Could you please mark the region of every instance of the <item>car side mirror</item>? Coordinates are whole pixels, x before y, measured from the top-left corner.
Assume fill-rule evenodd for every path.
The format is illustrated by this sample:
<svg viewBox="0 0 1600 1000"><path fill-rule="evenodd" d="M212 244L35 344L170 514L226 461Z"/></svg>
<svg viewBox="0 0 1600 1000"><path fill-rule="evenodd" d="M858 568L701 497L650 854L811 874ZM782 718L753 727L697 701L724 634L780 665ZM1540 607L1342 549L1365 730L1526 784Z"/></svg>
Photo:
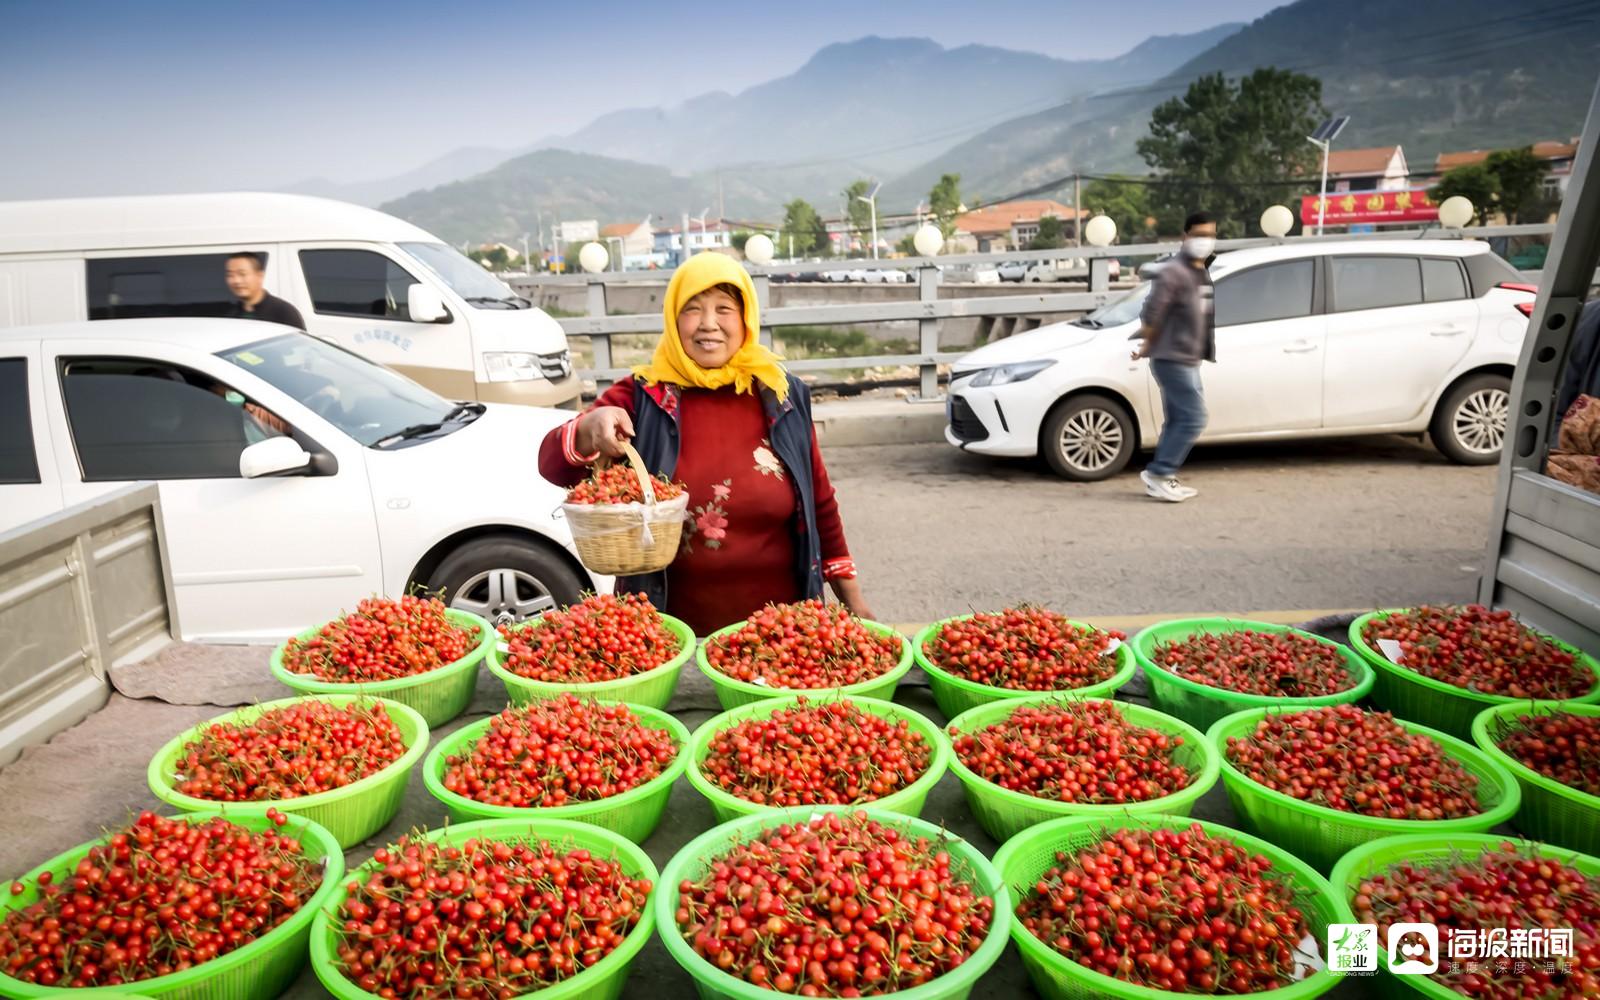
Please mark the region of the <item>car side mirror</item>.
<svg viewBox="0 0 1600 1000"><path fill-rule="evenodd" d="M412 322L423 323L434 323L444 319L449 315L440 292L432 286L424 283L414 283L409 286L407 296L409 318Z"/></svg>
<svg viewBox="0 0 1600 1000"><path fill-rule="evenodd" d="M293 473L304 474L311 472L312 456L298 443L288 436L275 436L246 447L240 454L239 461L240 476L249 479Z"/></svg>

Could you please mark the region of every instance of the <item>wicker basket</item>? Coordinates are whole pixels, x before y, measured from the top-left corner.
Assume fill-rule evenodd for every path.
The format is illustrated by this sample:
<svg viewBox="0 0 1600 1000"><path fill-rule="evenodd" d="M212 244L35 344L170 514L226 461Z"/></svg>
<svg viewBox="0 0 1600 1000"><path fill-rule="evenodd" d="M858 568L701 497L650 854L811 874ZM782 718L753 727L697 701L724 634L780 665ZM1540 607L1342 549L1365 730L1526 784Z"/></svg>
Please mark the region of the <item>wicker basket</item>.
<svg viewBox="0 0 1600 1000"><path fill-rule="evenodd" d="M651 477L638 453L630 444L624 443L628 460L639 480L645 499L643 503L615 504L562 504L582 565L596 574L618 576L655 572L668 566L677 555L688 501L686 493L667 501L657 502Z"/></svg>

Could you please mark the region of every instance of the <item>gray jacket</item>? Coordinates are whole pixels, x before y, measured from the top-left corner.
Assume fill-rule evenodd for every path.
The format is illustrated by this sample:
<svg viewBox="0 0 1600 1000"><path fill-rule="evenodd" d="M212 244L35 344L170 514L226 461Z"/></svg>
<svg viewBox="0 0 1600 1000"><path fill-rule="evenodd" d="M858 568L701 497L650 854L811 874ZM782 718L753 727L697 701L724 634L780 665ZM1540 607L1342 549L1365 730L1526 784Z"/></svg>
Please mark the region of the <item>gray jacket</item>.
<svg viewBox="0 0 1600 1000"><path fill-rule="evenodd" d="M1207 270L1192 266L1188 258L1179 256L1157 272L1141 312L1141 323L1157 331L1148 357L1191 364L1216 360L1214 316L1212 306L1212 283Z"/></svg>

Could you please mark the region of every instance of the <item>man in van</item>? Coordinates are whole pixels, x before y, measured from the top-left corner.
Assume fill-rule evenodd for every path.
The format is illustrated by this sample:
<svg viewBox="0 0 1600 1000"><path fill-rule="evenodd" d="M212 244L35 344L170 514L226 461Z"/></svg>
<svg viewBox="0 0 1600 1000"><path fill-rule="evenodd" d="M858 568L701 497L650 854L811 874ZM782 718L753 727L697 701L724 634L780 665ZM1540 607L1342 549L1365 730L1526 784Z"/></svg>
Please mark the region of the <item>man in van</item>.
<svg viewBox="0 0 1600 1000"><path fill-rule="evenodd" d="M1206 265L1216 245L1216 220L1206 212L1194 212L1185 221L1181 256L1158 270L1142 311L1141 344L1132 356L1150 358L1151 372L1159 387L1165 420L1153 458L1140 475L1148 495L1167 502L1181 502L1195 496L1197 491L1180 483L1178 473L1207 421L1199 368L1203 361L1216 361L1212 284Z"/></svg>
<svg viewBox="0 0 1600 1000"><path fill-rule="evenodd" d="M253 319L282 324L301 330L306 330L303 318L295 306L267 292L264 287L264 263L257 253L242 251L228 256L225 266L225 278L228 288L237 300L227 315L231 318Z"/></svg>

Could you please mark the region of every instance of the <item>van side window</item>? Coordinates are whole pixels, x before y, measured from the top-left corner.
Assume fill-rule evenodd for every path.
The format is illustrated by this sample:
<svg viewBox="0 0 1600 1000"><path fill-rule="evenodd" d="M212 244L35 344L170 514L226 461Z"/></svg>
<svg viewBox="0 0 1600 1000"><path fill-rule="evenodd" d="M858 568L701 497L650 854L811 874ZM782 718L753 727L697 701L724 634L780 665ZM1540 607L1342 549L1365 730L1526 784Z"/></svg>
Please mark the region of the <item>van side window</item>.
<svg viewBox="0 0 1600 1000"><path fill-rule="evenodd" d="M1456 300L1468 298L1466 281L1460 264L1455 258L1423 258L1421 262L1423 282L1424 300L1430 302Z"/></svg>
<svg viewBox="0 0 1600 1000"><path fill-rule="evenodd" d="M1423 300L1419 258L1406 256L1363 256L1329 255L1332 273L1333 303L1338 312L1420 304Z"/></svg>
<svg viewBox="0 0 1600 1000"><path fill-rule="evenodd" d="M315 311L320 314L386 318L409 321L407 294L409 287L416 279L400 266L385 256L371 251L343 249L301 250L299 256Z"/></svg>
<svg viewBox="0 0 1600 1000"><path fill-rule="evenodd" d="M185 316L219 317L228 315L237 301L228 289L225 280L227 253L88 259L86 263L88 313L90 320ZM267 253L255 249L265 262Z"/></svg>
<svg viewBox="0 0 1600 1000"><path fill-rule="evenodd" d="M268 431L246 409L244 397L210 376L160 360L131 358L80 358L63 360L61 378L69 425L84 481L239 478L239 453Z"/></svg>
<svg viewBox="0 0 1600 1000"><path fill-rule="evenodd" d="M1214 288L1214 317L1216 326L1221 327L1242 324L1305 317L1311 315L1315 260L1309 258L1255 267L1219 278Z"/></svg>
<svg viewBox="0 0 1600 1000"><path fill-rule="evenodd" d="M40 482L33 433L27 377L26 358L0 358L0 484L31 484Z"/></svg>

